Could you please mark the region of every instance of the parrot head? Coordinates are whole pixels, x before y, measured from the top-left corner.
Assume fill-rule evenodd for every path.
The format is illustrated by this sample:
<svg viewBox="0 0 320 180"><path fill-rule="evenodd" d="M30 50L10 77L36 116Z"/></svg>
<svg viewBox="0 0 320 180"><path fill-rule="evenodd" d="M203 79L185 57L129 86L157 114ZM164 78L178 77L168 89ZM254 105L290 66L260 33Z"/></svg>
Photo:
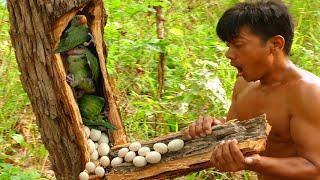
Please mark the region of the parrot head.
<svg viewBox="0 0 320 180"><path fill-rule="evenodd" d="M85 54L86 49L85 48L84 46L80 45L78 46L77 46L74 48L67 51L67 55L70 55L68 56L73 55L80 55Z"/></svg>
<svg viewBox="0 0 320 180"><path fill-rule="evenodd" d="M87 20L86 16L82 15L76 15L72 20L71 22L71 26L79 26L85 24L87 24Z"/></svg>

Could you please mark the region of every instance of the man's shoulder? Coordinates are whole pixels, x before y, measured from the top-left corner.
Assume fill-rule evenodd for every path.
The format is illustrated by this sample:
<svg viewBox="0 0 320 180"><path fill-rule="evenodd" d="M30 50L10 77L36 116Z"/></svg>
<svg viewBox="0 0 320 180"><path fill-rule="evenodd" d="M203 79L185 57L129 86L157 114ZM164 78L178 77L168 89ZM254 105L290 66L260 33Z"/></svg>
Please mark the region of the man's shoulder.
<svg viewBox="0 0 320 180"><path fill-rule="evenodd" d="M243 77L239 76L236 81L234 87L233 91L236 95L237 94L247 87L252 83L247 81L243 78Z"/></svg>
<svg viewBox="0 0 320 180"><path fill-rule="evenodd" d="M319 103L320 105L320 78L310 72L304 71L302 76L298 79L289 83L287 87L287 91L290 98L293 102L295 102L296 106L306 107L313 104L313 103L317 104Z"/></svg>
<svg viewBox="0 0 320 180"><path fill-rule="evenodd" d="M289 83L288 86L290 89L290 91L296 94L317 93L319 93L320 91L320 78L317 76L316 75L304 70L303 69L300 78L297 79Z"/></svg>
<svg viewBox="0 0 320 180"><path fill-rule="evenodd" d="M319 122L320 112L319 114L320 98L320 78L315 75L311 73L308 73L307 75L291 83L289 87L288 88L287 94L289 98L289 103L292 114L294 115L294 114L299 117L303 117L310 122L315 122L315 121Z"/></svg>

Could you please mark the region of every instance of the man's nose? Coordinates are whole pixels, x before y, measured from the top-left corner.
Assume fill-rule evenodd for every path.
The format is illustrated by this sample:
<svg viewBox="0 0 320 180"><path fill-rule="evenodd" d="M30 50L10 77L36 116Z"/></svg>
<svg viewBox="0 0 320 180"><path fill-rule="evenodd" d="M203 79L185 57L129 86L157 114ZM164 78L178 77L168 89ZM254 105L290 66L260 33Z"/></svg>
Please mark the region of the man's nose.
<svg viewBox="0 0 320 180"><path fill-rule="evenodd" d="M236 58L236 54L234 50L233 49L229 47L225 54L225 55L228 59L233 60Z"/></svg>

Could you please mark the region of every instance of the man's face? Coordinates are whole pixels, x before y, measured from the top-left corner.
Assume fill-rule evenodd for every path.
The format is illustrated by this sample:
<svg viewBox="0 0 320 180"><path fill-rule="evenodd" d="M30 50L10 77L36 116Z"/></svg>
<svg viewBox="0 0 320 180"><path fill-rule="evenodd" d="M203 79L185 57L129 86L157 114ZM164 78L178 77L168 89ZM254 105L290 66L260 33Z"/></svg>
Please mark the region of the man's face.
<svg viewBox="0 0 320 180"><path fill-rule="evenodd" d="M273 56L268 45L268 42L263 42L260 37L252 33L248 27L245 26L240 29L239 35L236 38L226 44L230 47L226 53L226 57L230 60L231 65L237 68L238 72L238 76L242 76L245 80L250 81L254 81L259 80L265 75L269 72L273 64Z"/></svg>

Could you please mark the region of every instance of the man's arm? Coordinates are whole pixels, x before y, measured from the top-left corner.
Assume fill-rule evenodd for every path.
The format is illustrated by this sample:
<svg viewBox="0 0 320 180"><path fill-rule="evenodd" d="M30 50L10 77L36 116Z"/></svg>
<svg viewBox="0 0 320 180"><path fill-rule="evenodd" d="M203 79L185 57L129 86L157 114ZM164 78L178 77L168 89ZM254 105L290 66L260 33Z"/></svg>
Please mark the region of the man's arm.
<svg viewBox="0 0 320 180"><path fill-rule="evenodd" d="M292 179L311 179L320 176L319 160L320 150L318 149L320 144L319 142L320 136L318 135L314 137L307 137L311 134L308 131L306 137L301 138L308 142L302 142L303 144L304 150L298 152L298 156L294 157L282 158L267 157L256 155L249 157L244 157L240 150L237 146L236 140L224 142L213 152L212 161L213 165L219 170L223 172L233 172L245 169L251 170L260 173L264 175L274 176ZM313 142L317 144L315 145L311 140L318 139ZM317 131L314 135L319 134ZM305 147L309 146L309 148Z"/></svg>
<svg viewBox="0 0 320 180"><path fill-rule="evenodd" d="M231 104L227 114L226 121L233 120L233 119L237 119L237 117L235 105L236 100L238 95L248 84L249 83L242 78L243 77L238 77L236 81L233 89L232 98Z"/></svg>
<svg viewBox="0 0 320 180"><path fill-rule="evenodd" d="M276 176L280 177L284 177L292 179L309 179L314 178L320 175L319 168L308 160L302 157L280 158L267 157L261 156L261 157L253 159L253 161L248 160L250 158L246 158L247 166L246 164L246 169L253 171L258 172L264 175ZM251 162L250 164L249 161Z"/></svg>
<svg viewBox="0 0 320 180"><path fill-rule="evenodd" d="M212 162L215 167L221 171L237 171L247 169L258 172L264 175L268 175L288 178L293 179L310 179L316 177L320 177L320 109L319 111L320 103L320 87L310 84L305 87L293 88L289 98L290 110L292 118L290 120L290 130L293 141L297 150L297 156L295 157L282 158L270 157L265 157L257 155L250 157L244 157L240 150L236 145L237 141L230 141L222 143L219 148L217 148L213 154Z"/></svg>
<svg viewBox="0 0 320 180"><path fill-rule="evenodd" d="M320 103L320 87L312 83L296 89L290 100L292 116L290 123L290 132L296 148L298 156L297 157L281 158L261 157L260 161L255 162L248 166L249 169L266 174L295 178L310 178L320 176L320 109L319 111Z"/></svg>

